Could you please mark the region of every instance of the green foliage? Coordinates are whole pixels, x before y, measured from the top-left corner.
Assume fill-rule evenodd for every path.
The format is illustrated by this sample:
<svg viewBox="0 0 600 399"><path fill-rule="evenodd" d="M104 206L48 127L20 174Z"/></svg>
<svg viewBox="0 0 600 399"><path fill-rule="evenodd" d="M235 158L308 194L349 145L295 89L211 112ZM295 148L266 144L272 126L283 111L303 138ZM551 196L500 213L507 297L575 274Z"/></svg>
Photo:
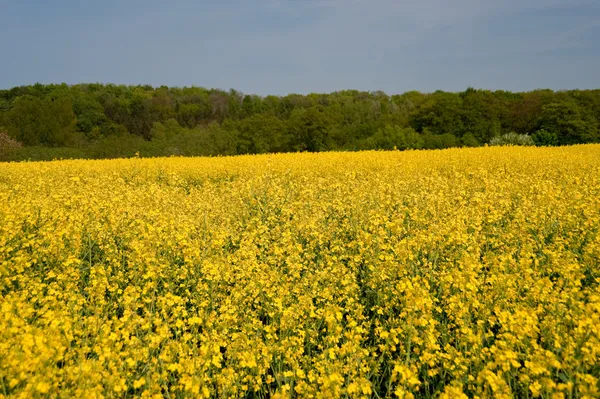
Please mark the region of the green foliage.
<svg viewBox="0 0 600 399"><path fill-rule="evenodd" d="M537 130L532 136L533 142L534 140L535 145L540 146L554 146L558 145L558 137L556 133L548 131L544 129Z"/></svg>
<svg viewBox="0 0 600 399"><path fill-rule="evenodd" d="M87 139L96 139L105 134L107 129L111 122L105 113L105 111L102 105L95 97L87 95L82 92L74 92L72 102L75 115L77 120L76 127L78 131L84 134Z"/></svg>
<svg viewBox="0 0 600 399"><path fill-rule="evenodd" d="M440 149L456 147L460 146L460 142L457 137L449 133L437 135L432 134L427 131L423 135L423 142L424 140L423 148L428 149Z"/></svg>
<svg viewBox="0 0 600 399"><path fill-rule="evenodd" d="M65 159L77 159L92 158L88 152L80 148L63 147L28 146L30 147L22 147L7 153L0 153L0 161L47 161Z"/></svg>
<svg viewBox="0 0 600 399"><path fill-rule="evenodd" d="M326 116L321 107L314 106L306 109L297 109L293 111L288 122L288 127L293 149L299 151L306 151L313 152L326 150L330 148L329 131L329 127Z"/></svg>
<svg viewBox="0 0 600 399"><path fill-rule="evenodd" d="M100 139L87 148L86 149L86 158L99 159L110 158L131 157L143 147L144 139L138 136L128 134L123 136L111 136Z"/></svg>
<svg viewBox="0 0 600 399"><path fill-rule="evenodd" d="M17 98L3 119L11 136L25 145L37 145L58 146L72 144L75 140L75 129L76 121L70 98L65 97L40 99L29 95L25 95Z"/></svg>
<svg viewBox="0 0 600 399"><path fill-rule="evenodd" d="M531 146L536 144L533 139L530 135L518 134L514 132L509 133L501 136L495 137L490 140L490 145L497 146L510 145L527 146Z"/></svg>
<svg viewBox="0 0 600 399"><path fill-rule="evenodd" d="M159 122L154 122L152 128L150 132L150 136L152 140L166 140L170 139L186 130L179 125L179 123L174 119L172 118L167 120L163 123Z"/></svg>
<svg viewBox="0 0 600 399"><path fill-rule="evenodd" d="M375 135L365 140L365 148L390 150L395 149L401 150L412 149L419 149L423 147L424 143L423 137L410 127L402 127L395 125L387 125L383 128L379 129Z"/></svg>
<svg viewBox="0 0 600 399"><path fill-rule="evenodd" d="M29 157L41 156L44 160L53 153L40 151L41 147L72 148L77 150L68 154L92 158L101 157L130 156L137 151L144 156L167 155L213 155L303 151L378 149L444 148L460 146L476 146L492 142L507 143L506 134L529 135L537 145L562 145L600 141L600 90L580 90L557 92L542 90L523 93L469 89L461 93L436 92L427 94L414 91L390 96L382 92L367 92L348 90L328 94L288 95L283 97L247 95L235 90L226 91L196 87L174 87L128 86L107 84L51 85L34 84L0 91L0 126L4 126L10 137L26 146L13 153ZM38 148L25 154L28 147Z"/></svg>
<svg viewBox="0 0 600 399"><path fill-rule="evenodd" d="M206 135L207 145L207 151L202 155L210 155L214 156L219 155L235 155L239 153L238 148L240 140L238 131L230 128L228 129L215 122L211 124L204 130ZM200 155L201 153L196 154Z"/></svg>
<svg viewBox="0 0 600 399"><path fill-rule="evenodd" d="M461 139L461 142L463 146L468 147L476 147L480 145L480 143L474 135L470 133L466 133Z"/></svg>
<svg viewBox="0 0 600 399"><path fill-rule="evenodd" d="M239 138L238 153L250 153L252 154L285 151L287 149L290 138L286 129L285 123L278 119L277 117L266 114L255 114L239 121L232 126L239 134Z"/></svg>
<svg viewBox="0 0 600 399"><path fill-rule="evenodd" d="M557 136L559 144L573 144L591 142L595 142L600 139L600 135L598 129L598 121L594 115L588 110L582 108L574 100L568 100L564 101L551 103L542 107L541 117L539 123L539 127Z"/></svg>
<svg viewBox="0 0 600 399"><path fill-rule="evenodd" d="M411 124L417 131L422 132L426 129L435 135L451 134L460 137L464 132L465 127L461 114L462 104L462 100L460 96L454 93L436 92L434 96L429 97L426 103L414 115L411 119Z"/></svg>

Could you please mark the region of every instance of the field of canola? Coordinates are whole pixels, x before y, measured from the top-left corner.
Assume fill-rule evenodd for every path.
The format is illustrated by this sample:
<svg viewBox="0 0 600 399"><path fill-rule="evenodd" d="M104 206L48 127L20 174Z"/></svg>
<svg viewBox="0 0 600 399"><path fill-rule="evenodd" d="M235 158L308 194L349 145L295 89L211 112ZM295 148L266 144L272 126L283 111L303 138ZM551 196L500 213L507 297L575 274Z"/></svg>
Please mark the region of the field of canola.
<svg viewBox="0 0 600 399"><path fill-rule="evenodd" d="M269 155L226 158L180 158L0 164L0 397L167 397L295 397L302 398L467 397L592 398L600 396L600 144L559 148L490 148L425 151Z"/></svg>

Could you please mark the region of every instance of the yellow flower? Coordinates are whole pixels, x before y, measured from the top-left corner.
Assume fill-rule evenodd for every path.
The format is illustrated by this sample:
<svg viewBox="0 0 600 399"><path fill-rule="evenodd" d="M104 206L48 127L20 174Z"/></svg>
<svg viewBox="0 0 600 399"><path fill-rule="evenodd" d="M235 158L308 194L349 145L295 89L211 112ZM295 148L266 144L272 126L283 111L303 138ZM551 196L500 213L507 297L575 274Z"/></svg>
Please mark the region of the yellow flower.
<svg viewBox="0 0 600 399"><path fill-rule="evenodd" d="M416 397L438 387L442 397L570 397L598 397L600 301L597 260L600 256L600 144L553 148L494 147L437 151L288 154L208 158L169 158L0 164L0 374L9 396L113 397L132 392L142 398L177 397L301 396L306 397Z"/></svg>
<svg viewBox="0 0 600 399"><path fill-rule="evenodd" d="M41 393L44 394L48 393L50 389L50 384L49 384L45 382L40 382L36 384L36 390Z"/></svg>
<svg viewBox="0 0 600 399"><path fill-rule="evenodd" d="M146 379L143 377L141 377L133 382L133 388L136 389L140 388L141 387L146 384Z"/></svg>

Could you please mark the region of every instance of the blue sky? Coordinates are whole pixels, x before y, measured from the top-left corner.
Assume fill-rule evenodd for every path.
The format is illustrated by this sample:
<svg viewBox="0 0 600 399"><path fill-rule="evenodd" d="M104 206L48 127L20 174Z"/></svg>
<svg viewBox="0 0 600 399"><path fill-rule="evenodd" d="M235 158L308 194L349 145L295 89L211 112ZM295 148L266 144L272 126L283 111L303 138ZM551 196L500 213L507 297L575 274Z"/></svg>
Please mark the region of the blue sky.
<svg viewBox="0 0 600 399"><path fill-rule="evenodd" d="M54 1L0 0L0 88L36 83L69 83L92 82L181 86L193 85L224 89L235 88L245 93L272 94L327 92L344 89L381 90L391 94L414 90L428 92L437 90L460 91L470 87L519 91L540 88L565 89L600 87L600 0L301 0L189 0L173 1L143 0Z"/></svg>

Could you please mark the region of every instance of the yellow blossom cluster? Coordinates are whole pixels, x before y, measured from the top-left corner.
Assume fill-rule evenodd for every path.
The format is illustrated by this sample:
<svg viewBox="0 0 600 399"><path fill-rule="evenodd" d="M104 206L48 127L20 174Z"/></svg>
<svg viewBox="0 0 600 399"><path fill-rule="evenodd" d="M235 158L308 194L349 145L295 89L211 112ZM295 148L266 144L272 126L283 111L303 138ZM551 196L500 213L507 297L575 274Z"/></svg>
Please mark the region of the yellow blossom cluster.
<svg viewBox="0 0 600 399"><path fill-rule="evenodd" d="M208 158L131 159L0 164L0 397L30 398L193 397L305 398L464 397L594 398L600 395L600 144L555 148L499 147L429 151L293 154Z"/></svg>

